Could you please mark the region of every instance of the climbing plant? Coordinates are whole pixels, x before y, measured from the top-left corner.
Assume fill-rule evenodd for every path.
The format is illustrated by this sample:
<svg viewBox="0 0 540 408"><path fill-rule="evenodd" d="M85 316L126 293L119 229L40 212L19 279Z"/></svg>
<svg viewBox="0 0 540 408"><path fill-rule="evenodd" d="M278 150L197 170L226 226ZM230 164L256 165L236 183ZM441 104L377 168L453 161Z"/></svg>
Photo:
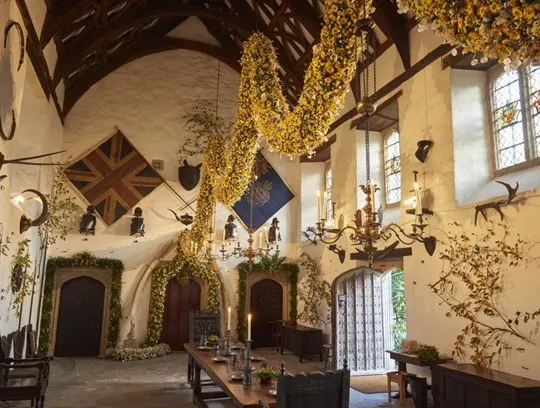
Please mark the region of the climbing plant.
<svg viewBox="0 0 540 408"><path fill-rule="evenodd" d="M53 307L52 296L54 288L55 274L58 269L75 268L85 267L90 268L105 269L111 271L111 288L109 310L108 337L107 347L115 347L119 339L120 325L122 314L121 291L122 293L122 273L124 269L123 262L117 259L105 258L98 258L93 256L87 252L83 252L74 255L70 258L64 257L57 257L49 258L47 262L44 289L44 293L40 328L39 339L39 351L42 355L47 353L50 345L52 325L52 311Z"/></svg>
<svg viewBox="0 0 540 408"><path fill-rule="evenodd" d="M526 324L538 319L540 310L526 311L517 310L509 312L500 301L501 296L505 291L505 276L507 271L513 268L527 265L531 260L528 255L535 244L524 240L518 236L512 238L508 224L491 225L487 229L477 232L466 231L459 223L452 223L446 234L446 240L440 255L443 265L440 278L428 287L440 298L441 303L451 309L445 314L449 318L461 318L467 322L455 340L453 354L459 357L463 357L469 354L473 363L480 366L489 366L498 361L511 349L510 340L518 340L528 344L534 344L529 333L525 331Z"/></svg>
<svg viewBox="0 0 540 408"><path fill-rule="evenodd" d="M391 272L392 286L392 296L393 316L392 333L393 337L394 349L400 349L402 340L406 338L406 314L405 297L404 276L404 272L398 268L394 268Z"/></svg>
<svg viewBox="0 0 540 408"><path fill-rule="evenodd" d="M267 273L271 275L282 274L289 278L290 288L289 321L297 323L298 308L297 304L298 298L298 281L299 267L297 263L293 262L286 262L286 257L281 257L276 253L275 255L262 257L258 262L254 262L250 271L257 273ZM246 324L247 315L246 311L247 303L247 294L248 286L247 282L248 276L250 270L248 262L244 262L238 265L239 276L237 289L238 293L237 316L238 316L237 329L237 336L240 341L245 341L247 329Z"/></svg>
<svg viewBox="0 0 540 408"><path fill-rule="evenodd" d="M303 307L302 311L298 315L299 319L307 322L313 326L317 326L320 322L327 326L330 315L330 311L332 302L331 297L331 286L323 277L321 266L319 261L313 258L308 253L302 253L299 263L306 273L304 277L301 281L298 293L298 298L302 301Z"/></svg>
<svg viewBox="0 0 540 408"><path fill-rule="evenodd" d="M32 286L34 282L34 278L32 274L28 272L32 264L28 248L30 243L30 239L23 239L17 243L17 250L13 255L13 259L11 279L11 287L13 295L12 308L17 318L21 316L21 308L25 297L30 294L32 290Z"/></svg>
<svg viewBox="0 0 540 408"><path fill-rule="evenodd" d="M221 283L218 273L212 269L210 265L204 264L199 261L192 255L184 251L182 246L179 244L175 255L172 261L163 263L153 274L151 290L146 338L145 342L147 346L154 346L158 344L159 338L161 333L167 284L171 278L176 277L183 283L187 282L190 273L208 283L208 310L219 310ZM186 232L182 232L178 241L181 242L186 238Z"/></svg>

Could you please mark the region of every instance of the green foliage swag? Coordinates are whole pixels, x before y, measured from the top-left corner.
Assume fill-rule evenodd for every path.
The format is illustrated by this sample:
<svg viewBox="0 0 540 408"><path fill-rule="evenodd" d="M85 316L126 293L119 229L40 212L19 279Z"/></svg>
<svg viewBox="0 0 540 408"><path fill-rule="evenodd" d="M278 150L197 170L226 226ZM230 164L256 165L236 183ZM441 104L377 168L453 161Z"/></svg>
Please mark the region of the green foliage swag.
<svg viewBox="0 0 540 408"><path fill-rule="evenodd" d="M158 344L159 338L161 333L163 318L166 288L170 279L176 276L183 285L189 279L188 272L208 283L209 298L208 303L208 310L219 311L220 301L221 282L217 273L208 265L200 263L196 258L191 255L187 254L182 250L181 245L178 245L176 254L172 261L164 263L153 273L149 309L146 339L145 344L148 346L154 346Z"/></svg>
<svg viewBox="0 0 540 408"><path fill-rule="evenodd" d="M44 293L39 338L39 354L47 354L50 345L52 325L52 310L53 306L52 297L54 287L55 275L57 269L67 268L88 267L111 270L111 289L109 311L108 342L107 347L115 347L118 341L122 314L121 294L122 290L122 273L124 269L123 262L117 259L105 258L97 258L86 252L75 254L72 258L60 257L55 257L48 259L46 270Z"/></svg>
<svg viewBox="0 0 540 408"><path fill-rule="evenodd" d="M290 284L290 291L289 320L293 322L297 322L298 309L297 311L298 281L299 267L296 263L292 263L285 262L286 257L280 257L278 253L273 255L264 257L258 262L254 262L252 266L252 272L259 273L267 273L272 275L281 274L288 276ZM237 314L238 318L237 327L237 336L240 341L244 341L247 333L246 321L247 317L246 311L247 301L247 279L250 267L248 262L244 262L238 265L239 276L238 281L238 297Z"/></svg>

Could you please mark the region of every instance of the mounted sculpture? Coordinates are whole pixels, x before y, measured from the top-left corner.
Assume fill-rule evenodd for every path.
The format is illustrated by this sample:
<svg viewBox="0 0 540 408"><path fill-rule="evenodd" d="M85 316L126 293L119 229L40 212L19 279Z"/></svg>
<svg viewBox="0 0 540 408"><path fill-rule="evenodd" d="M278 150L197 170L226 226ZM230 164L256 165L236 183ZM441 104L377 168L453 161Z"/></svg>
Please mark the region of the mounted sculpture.
<svg viewBox="0 0 540 408"><path fill-rule="evenodd" d="M478 205L475 208L475 226L477 225L478 215L480 212L486 221L487 221L486 209L493 209L499 213L501 221L505 220L504 219L504 215L501 208L509 205L515 198L517 194L519 187L519 182L516 182L516 187L512 187L508 184L501 181L496 182L506 187L508 194L508 198L505 200L501 200Z"/></svg>
<svg viewBox="0 0 540 408"><path fill-rule="evenodd" d="M48 203L45 197L42 193L37 190L32 189L28 189L21 192L23 193L27 192L31 192L37 195L40 199L42 203L43 207L40 215L34 220L31 219L24 214L21 216L20 223L20 234L26 231L30 228L39 226L43 224L47 221L49 215L48 210Z"/></svg>
<svg viewBox="0 0 540 408"><path fill-rule="evenodd" d="M187 160L182 161L184 164L178 168L178 175L179 181L183 188L189 191L193 190L199 183L202 163L198 164L199 165L193 166L188 164Z"/></svg>

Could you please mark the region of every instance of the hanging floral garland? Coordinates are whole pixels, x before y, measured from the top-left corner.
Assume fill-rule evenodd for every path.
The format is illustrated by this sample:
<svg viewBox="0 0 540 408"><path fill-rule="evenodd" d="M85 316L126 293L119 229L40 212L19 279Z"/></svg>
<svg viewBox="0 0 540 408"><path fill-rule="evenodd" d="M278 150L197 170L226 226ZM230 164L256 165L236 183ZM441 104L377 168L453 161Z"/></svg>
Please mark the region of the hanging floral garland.
<svg viewBox="0 0 540 408"><path fill-rule="evenodd" d="M494 57L508 66L516 67L524 63L538 60L540 53L540 4L537 0L473 0L469 1L457 0L398 0L398 6L401 12L412 11L425 27L430 27L443 36L452 43L461 45L466 52L481 53L488 57Z"/></svg>
<svg viewBox="0 0 540 408"><path fill-rule="evenodd" d="M313 50L313 58L305 74L303 91L295 108L291 111L282 90L279 78L279 65L271 40L261 33L254 33L244 44L244 51L241 62L242 67L239 94L239 104L237 120L233 128L231 144L224 174L217 178L214 186L216 199L226 205L232 205L241 197L249 182L254 159L262 137L270 148L291 158L305 154L311 154L319 145L325 141L328 130L338 114L344 100L348 86L355 72L359 39L357 35L357 23L364 15L364 10L371 10L371 1L350 0L327 0L325 6L326 14L325 23L321 31L321 41Z"/></svg>

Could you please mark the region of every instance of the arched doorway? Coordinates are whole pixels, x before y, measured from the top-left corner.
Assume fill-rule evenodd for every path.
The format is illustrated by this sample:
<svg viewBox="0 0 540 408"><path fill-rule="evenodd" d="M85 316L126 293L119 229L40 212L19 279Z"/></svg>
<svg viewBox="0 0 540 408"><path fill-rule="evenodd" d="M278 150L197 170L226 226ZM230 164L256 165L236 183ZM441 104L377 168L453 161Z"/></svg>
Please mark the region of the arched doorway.
<svg viewBox="0 0 540 408"><path fill-rule="evenodd" d="M250 292L250 312L253 316L252 325L252 333L253 347L271 347L271 321L281 320L283 317L283 290L281 285L277 282L271 279L263 279L252 285Z"/></svg>
<svg viewBox="0 0 540 408"><path fill-rule="evenodd" d="M87 276L82 276L70 280L64 283L61 288L55 347L55 356L83 357L90 356L97 356L100 352L105 294L105 286L97 280Z"/></svg>
<svg viewBox="0 0 540 408"><path fill-rule="evenodd" d="M199 311L201 303L201 288L199 284L192 279L188 279L185 284L181 284L177 278L171 278L168 283L166 291L162 330L160 338L160 342L169 344L172 350L176 351L180 351L184 350L184 343L189 343L189 315L190 311Z"/></svg>
<svg viewBox="0 0 540 408"><path fill-rule="evenodd" d="M334 310L333 314L334 324L334 350L335 360L338 368L343 366L344 359L347 359L351 373L359 375L383 373L390 369L390 362L386 350L393 348L392 329L392 273L382 273L366 268L360 268L345 273L336 279L333 285Z"/></svg>

